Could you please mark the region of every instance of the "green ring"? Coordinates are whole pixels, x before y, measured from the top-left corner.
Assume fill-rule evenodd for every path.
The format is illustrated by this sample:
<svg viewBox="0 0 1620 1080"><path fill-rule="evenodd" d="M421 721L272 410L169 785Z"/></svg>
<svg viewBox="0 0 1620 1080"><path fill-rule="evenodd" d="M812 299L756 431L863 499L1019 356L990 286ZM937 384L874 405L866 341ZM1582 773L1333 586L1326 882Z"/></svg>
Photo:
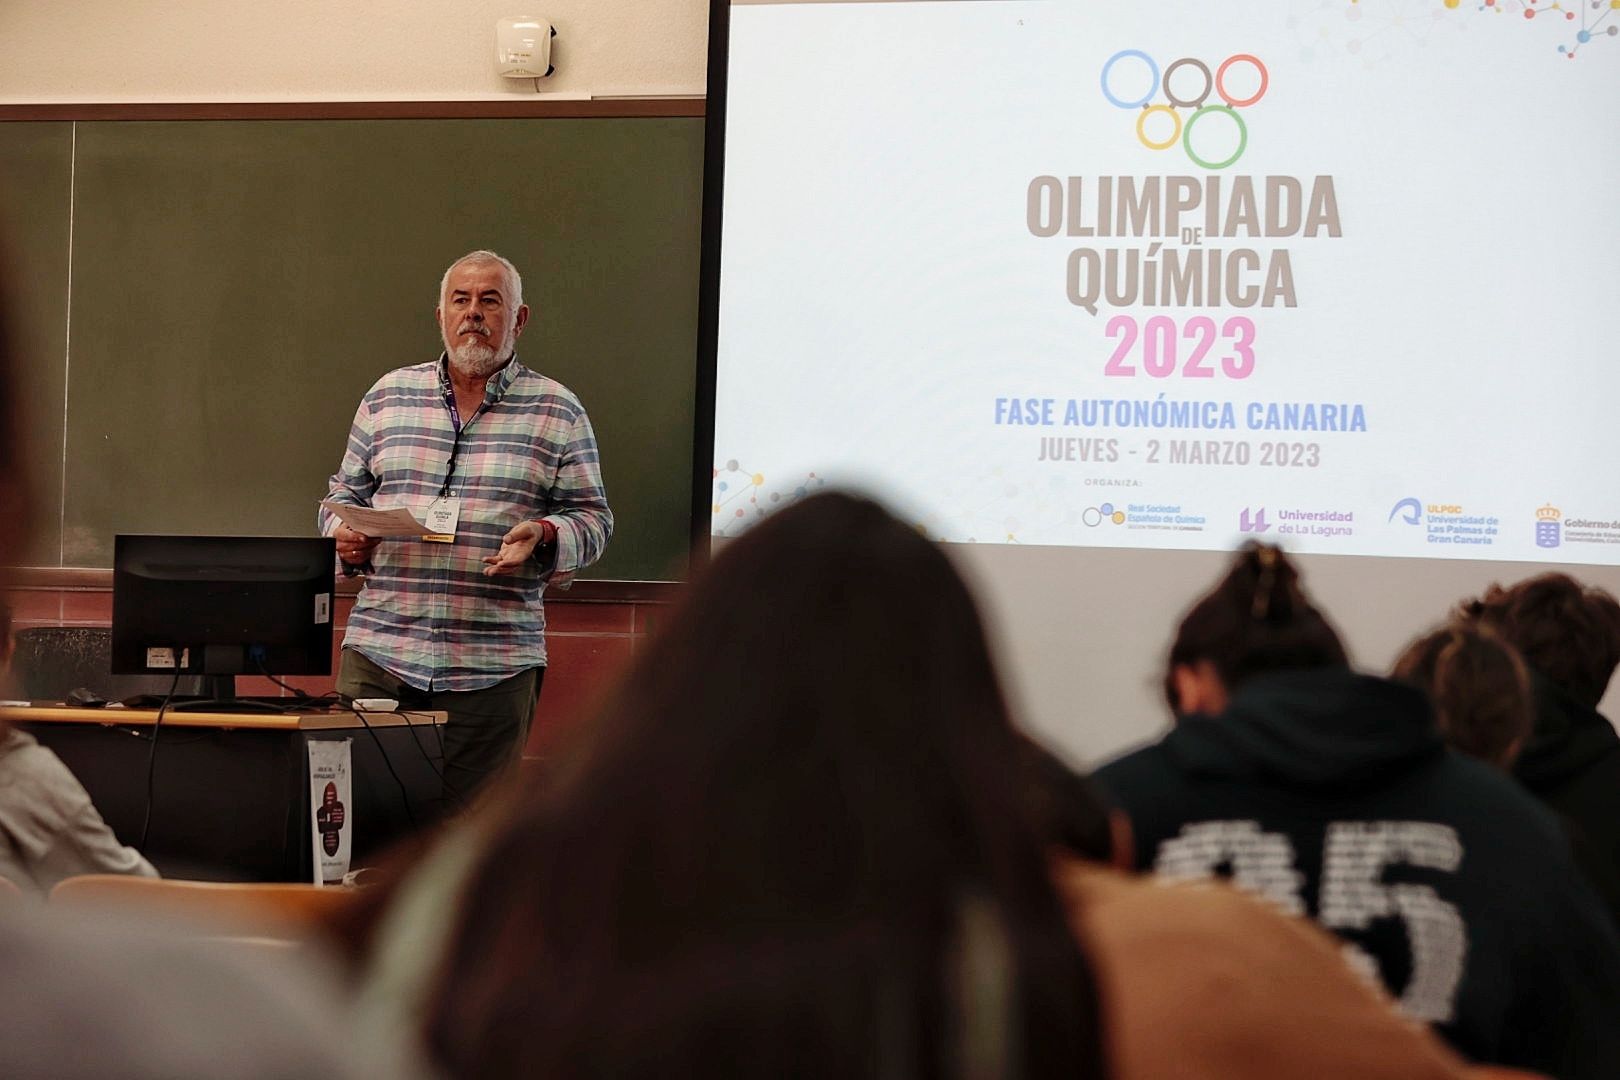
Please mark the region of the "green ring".
<svg viewBox="0 0 1620 1080"><path fill-rule="evenodd" d="M1188 157L1195 163L1209 170L1218 170L1226 168L1236 162L1246 150L1247 136L1247 127L1235 109L1226 105L1202 106L1187 120L1183 128L1182 142ZM1203 160L1193 150L1190 139L1195 124L1202 116L1217 111L1226 113L1237 123L1240 134L1239 146L1230 158L1222 162L1214 163Z"/></svg>

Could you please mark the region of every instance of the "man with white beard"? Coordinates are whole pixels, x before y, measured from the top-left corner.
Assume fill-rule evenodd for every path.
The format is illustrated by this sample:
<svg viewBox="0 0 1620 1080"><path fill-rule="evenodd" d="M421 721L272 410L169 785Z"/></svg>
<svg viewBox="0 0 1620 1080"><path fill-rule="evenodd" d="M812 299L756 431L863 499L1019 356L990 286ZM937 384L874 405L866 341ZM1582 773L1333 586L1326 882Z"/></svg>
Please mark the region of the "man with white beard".
<svg viewBox="0 0 1620 1080"><path fill-rule="evenodd" d="M522 753L546 665L543 595L546 585L565 585L576 571L598 559L612 532L594 434L582 404L566 387L518 363L514 344L529 320L520 277L510 262L491 251L475 251L455 261L444 274L436 316L446 350L437 361L392 370L368 390L357 411L340 468L330 479L328 499L353 505L408 509L435 530L430 537L381 540L355 531L323 507L318 520L323 534L335 537L344 572L367 575L345 632L336 689L351 698L395 698L403 709L445 710L445 783L449 797L463 801Z"/></svg>

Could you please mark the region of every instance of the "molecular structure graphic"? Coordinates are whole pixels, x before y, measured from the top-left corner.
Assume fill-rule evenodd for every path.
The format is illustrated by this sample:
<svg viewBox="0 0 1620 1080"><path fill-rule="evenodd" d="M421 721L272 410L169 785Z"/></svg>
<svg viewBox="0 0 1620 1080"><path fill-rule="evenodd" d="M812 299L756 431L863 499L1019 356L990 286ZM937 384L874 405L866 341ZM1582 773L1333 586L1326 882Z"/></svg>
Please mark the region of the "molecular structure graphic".
<svg viewBox="0 0 1620 1080"><path fill-rule="evenodd" d="M766 478L764 474L743 469L735 458L712 472L714 487L711 534L724 537L736 536L775 508L789 504L824 486L825 480L812 471L789 490L766 490Z"/></svg>
<svg viewBox="0 0 1620 1080"><path fill-rule="evenodd" d="M1602 39L1620 37L1620 0L1516 0L1470 0L1478 12L1521 17L1528 22L1553 22L1557 25L1568 25L1579 19L1581 25L1574 32L1574 42L1558 44L1557 52L1572 60L1581 47ZM1459 9L1464 0L1441 0L1446 9ZM1371 6L1359 0L1350 0L1352 9Z"/></svg>

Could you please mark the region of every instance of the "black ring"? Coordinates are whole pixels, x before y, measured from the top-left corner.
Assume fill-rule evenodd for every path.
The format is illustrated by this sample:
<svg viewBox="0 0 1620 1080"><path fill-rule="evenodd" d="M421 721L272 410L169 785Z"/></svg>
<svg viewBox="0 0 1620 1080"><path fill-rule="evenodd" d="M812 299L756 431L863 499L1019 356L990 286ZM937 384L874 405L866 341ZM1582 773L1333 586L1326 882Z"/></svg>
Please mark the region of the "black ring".
<svg viewBox="0 0 1620 1080"><path fill-rule="evenodd" d="M1162 88L1167 98L1174 107L1200 108L1207 99L1214 88L1214 77L1208 66L1199 59L1184 57L1174 62L1165 70L1161 83ZM1199 96L1193 100L1178 100L1171 90L1171 76L1179 67L1190 64L1199 69L1205 76L1206 84Z"/></svg>

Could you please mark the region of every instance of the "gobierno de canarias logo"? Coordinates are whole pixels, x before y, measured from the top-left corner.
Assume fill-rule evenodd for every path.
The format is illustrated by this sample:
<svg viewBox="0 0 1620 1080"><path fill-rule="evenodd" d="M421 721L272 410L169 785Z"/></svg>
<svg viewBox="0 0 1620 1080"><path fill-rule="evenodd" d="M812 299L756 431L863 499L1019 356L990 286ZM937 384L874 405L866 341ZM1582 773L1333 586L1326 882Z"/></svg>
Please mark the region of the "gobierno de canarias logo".
<svg viewBox="0 0 1620 1080"><path fill-rule="evenodd" d="M1155 58L1143 50L1127 49L1116 52L1101 68L1101 92L1112 105L1123 110L1139 110L1135 126L1138 139L1146 148L1162 152L1180 144L1189 160L1209 171L1227 168L1241 158L1248 144L1248 126L1240 111L1259 103L1269 88L1269 72L1260 58L1247 53L1230 55L1213 70L1203 59L1180 57L1162 68ZM1208 102L1212 94L1220 100L1215 105Z"/></svg>

